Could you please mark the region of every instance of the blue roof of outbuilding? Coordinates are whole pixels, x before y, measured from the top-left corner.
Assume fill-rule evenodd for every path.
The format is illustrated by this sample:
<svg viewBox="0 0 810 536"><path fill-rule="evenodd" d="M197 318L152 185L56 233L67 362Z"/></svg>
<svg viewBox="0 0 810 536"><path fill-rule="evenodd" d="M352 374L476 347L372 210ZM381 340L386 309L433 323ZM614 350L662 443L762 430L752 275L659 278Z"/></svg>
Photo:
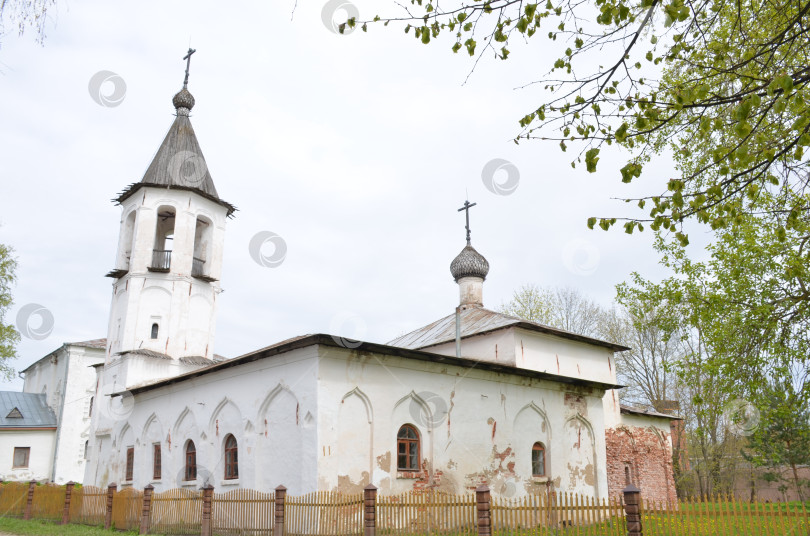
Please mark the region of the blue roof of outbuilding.
<svg viewBox="0 0 810 536"><path fill-rule="evenodd" d="M27 393L12 391L0 391L0 428L44 428L57 426L57 419L52 409L46 405L46 394ZM21 418L7 417L15 408L20 412Z"/></svg>

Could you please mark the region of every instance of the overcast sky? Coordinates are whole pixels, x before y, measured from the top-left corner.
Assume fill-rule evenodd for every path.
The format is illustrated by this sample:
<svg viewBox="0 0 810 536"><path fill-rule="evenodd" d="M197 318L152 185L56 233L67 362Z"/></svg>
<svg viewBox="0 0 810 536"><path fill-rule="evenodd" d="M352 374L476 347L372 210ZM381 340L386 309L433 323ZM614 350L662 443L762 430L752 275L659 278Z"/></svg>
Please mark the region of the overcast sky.
<svg viewBox="0 0 810 536"><path fill-rule="evenodd" d="M189 42L197 51L192 60L189 88L197 100L191 118L219 195L240 209L228 224L215 351L230 358L295 335L324 332L381 343L453 312L459 294L448 264L464 246L464 216L457 211L467 196L478 205L471 211L473 245L490 261L491 269L484 287L485 306L496 309L521 284L573 286L605 305L613 300L615 286L636 269L651 277L661 275L649 236L587 230L586 217L634 214L618 197L637 192L657 193L673 169L667 158L647 167L639 184L623 185L617 175L625 155L603 150L598 173L570 169L570 157L551 142L513 143L519 118L537 107L544 95L541 87L514 89L541 77L555 57L543 37L523 46L515 42L508 62L485 55L470 76L474 59L451 53L448 40L424 47L397 27L372 27L369 33L335 34L323 21L324 3L320 0L252 2L250 9L211 1L60 2L50 15L45 46L36 45L33 33L4 39L0 53L0 177L0 241L13 247L19 262L11 320L28 304L40 304L53 314L53 332L38 340L23 338L15 366L20 370L66 342L106 337L112 281L102 276L114 266L121 209L109 201L128 184L140 180L173 119L172 95L181 88ZM249 255L249 240L262 230L279 234L287 244L287 258L276 268L261 267ZM492 159L506 159L520 175L516 189L506 196L490 192L481 173ZM101 86L102 97L126 86L122 101L105 106L88 86L101 70L119 76ZM397 12L394 3L354 1L361 17ZM496 186L509 186L506 170L494 176ZM0 388L21 388L19 379Z"/></svg>

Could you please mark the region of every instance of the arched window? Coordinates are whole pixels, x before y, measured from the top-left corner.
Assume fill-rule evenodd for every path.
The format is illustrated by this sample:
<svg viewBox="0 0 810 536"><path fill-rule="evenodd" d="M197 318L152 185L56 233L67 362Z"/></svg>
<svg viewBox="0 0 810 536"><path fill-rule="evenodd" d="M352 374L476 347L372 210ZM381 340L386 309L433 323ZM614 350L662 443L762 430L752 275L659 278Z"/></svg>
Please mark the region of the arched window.
<svg viewBox="0 0 810 536"><path fill-rule="evenodd" d="M185 452L185 462L184 481L193 481L197 479L196 450L193 441L189 440L186 445Z"/></svg>
<svg viewBox="0 0 810 536"><path fill-rule="evenodd" d="M151 339L158 339L159 327L158 323L153 323L151 329Z"/></svg>
<svg viewBox="0 0 810 536"><path fill-rule="evenodd" d="M90 399L88 414L88 417L91 417L93 408L94 398L92 395Z"/></svg>
<svg viewBox="0 0 810 536"><path fill-rule="evenodd" d="M419 437L417 430L412 425L406 424L399 429L397 436L397 450L398 454L397 469L400 471L419 471L420 450Z"/></svg>
<svg viewBox="0 0 810 536"><path fill-rule="evenodd" d="M196 225L193 254L192 272L192 276L199 277L205 277L208 273L208 269L205 262L209 259L210 244L213 231L213 225L211 221L203 217L198 217L196 221Z"/></svg>
<svg viewBox="0 0 810 536"><path fill-rule="evenodd" d="M238 470L238 446L235 437L230 433L226 438L224 443L225 465L225 479L237 479L239 475Z"/></svg>
<svg viewBox="0 0 810 536"><path fill-rule="evenodd" d="M168 206L163 206L158 209L156 230L152 261L148 268L150 271L163 272L169 272L171 264L171 258L175 221L175 208Z"/></svg>
<svg viewBox="0 0 810 536"><path fill-rule="evenodd" d="M128 270L130 267L130 262L133 243L136 213L136 212L134 210L128 214L121 230L118 257L115 268L119 269Z"/></svg>
<svg viewBox="0 0 810 536"><path fill-rule="evenodd" d="M632 466L630 462L625 462L625 475L626 485L628 486L632 484L634 484L633 471Z"/></svg>
<svg viewBox="0 0 810 536"><path fill-rule="evenodd" d="M89 441L85 441L84 448L84 457L85 461L88 457L89 447Z"/></svg>
<svg viewBox="0 0 810 536"><path fill-rule="evenodd" d="M532 448L532 475L536 477L541 477L546 476L546 454L544 445L539 442L535 442Z"/></svg>

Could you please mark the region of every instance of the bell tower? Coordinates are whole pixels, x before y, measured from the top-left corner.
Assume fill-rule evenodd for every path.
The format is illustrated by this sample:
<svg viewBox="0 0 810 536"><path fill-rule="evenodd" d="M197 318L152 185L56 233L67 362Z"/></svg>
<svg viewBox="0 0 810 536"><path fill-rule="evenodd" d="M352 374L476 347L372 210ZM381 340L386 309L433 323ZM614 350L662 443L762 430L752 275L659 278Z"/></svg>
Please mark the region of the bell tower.
<svg viewBox="0 0 810 536"><path fill-rule="evenodd" d="M108 348L105 373L118 368L114 384L119 388L175 375L212 362L217 299L219 292L226 221L236 209L219 197L188 116L196 101L188 89L188 63L183 87L173 98L176 117L141 181L128 186L115 200L123 209L115 268L106 275L114 279L108 334ZM189 61L194 50L183 59Z"/></svg>

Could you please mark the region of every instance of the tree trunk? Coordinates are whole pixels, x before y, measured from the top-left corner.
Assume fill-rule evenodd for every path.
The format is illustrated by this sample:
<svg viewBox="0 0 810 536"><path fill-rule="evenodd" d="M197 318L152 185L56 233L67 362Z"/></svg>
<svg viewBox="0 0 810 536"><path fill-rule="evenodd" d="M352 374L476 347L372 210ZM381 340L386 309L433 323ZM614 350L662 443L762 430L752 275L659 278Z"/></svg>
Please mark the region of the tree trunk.
<svg viewBox="0 0 810 536"><path fill-rule="evenodd" d="M791 463L792 473L793 471L794 482L798 495L799 501L804 502L803 493L802 493L798 475L797 468L795 463Z"/></svg>

